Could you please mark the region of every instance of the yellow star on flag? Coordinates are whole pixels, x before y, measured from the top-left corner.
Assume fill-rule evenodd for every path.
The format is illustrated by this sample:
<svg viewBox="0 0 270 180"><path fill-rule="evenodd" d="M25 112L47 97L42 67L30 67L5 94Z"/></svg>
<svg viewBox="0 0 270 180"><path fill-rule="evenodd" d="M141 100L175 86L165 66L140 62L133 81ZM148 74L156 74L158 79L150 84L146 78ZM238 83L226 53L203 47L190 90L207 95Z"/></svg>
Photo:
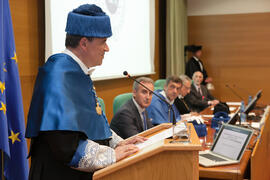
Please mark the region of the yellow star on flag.
<svg viewBox="0 0 270 180"><path fill-rule="evenodd" d="M18 62L15 50L14 53L14 57L10 58L14 60L15 60L16 64Z"/></svg>
<svg viewBox="0 0 270 180"><path fill-rule="evenodd" d="M5 83L0 81L0 88L2 95L5 89Z"/></svg>
<svg viewBox="0 0 270 180"><path fill-rule="evenodd" d="M16 135L11 129L11 134L8 138L12 140L12 144L14 144L15 141L19 141L20 142L21 141L18 137L20 133L16 133Z"/></svg>
<svg viewBox="0 0 270 180"><path fill-rule="evenodd" d="M5 69L6 63L4 61L3 66L3 71L6 72L7 72L6 67Z"/></svg>
<svg viewBox="0 0 270 180"><path fill-rule="evenodd" d="M6 105L2 102L1 101L1 105L0 112L1 110L5 113L3 114L6 114Z"/></svg>

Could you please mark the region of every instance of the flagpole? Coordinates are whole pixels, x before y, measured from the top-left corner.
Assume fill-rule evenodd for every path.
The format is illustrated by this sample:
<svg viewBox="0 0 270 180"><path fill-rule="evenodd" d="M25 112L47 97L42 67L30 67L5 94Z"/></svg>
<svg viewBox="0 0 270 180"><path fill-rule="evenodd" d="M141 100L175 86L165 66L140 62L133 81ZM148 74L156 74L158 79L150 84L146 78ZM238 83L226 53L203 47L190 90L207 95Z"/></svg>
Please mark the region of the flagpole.
<svg viewBox="0 0 270 180"><path fill-rule="evenodd" d="M1 151L1 168L2 166L1 171L1 179L4 180L5 180L4 173L4 153L2 149Z"/></svg>

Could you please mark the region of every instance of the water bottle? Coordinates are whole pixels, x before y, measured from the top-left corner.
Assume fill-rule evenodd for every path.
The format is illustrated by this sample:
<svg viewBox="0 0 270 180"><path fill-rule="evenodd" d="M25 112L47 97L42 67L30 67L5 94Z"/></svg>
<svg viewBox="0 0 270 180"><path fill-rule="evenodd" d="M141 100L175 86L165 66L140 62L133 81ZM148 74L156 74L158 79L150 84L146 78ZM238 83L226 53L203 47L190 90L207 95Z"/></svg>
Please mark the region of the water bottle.
<svg viewBox="0 0 270 180"><path fill-rule="evenodd" d="M240 113L240 118L241 122L246 122L246 114L244 113L245 107L244 101L241 102Z"/></svg>
<svg viewBox="0 0 270 180"><path fill-rule="evenodd" d="M253 96L249 95L248 102L249 105L252 100L252 97Z"/></svg>

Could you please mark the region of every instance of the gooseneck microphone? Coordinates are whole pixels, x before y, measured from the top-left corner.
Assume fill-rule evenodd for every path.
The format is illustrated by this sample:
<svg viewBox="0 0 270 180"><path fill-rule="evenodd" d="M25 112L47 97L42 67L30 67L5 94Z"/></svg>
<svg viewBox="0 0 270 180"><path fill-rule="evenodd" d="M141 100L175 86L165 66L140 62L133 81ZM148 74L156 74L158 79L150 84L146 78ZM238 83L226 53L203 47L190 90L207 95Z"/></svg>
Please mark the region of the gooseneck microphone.
<svg viewBox="0 0 270 180"><path fill-rule="evenodd" d="M237 86L239 85L233 84L232 87L235 88L236 88L245 93L249 96L252 94L247 90L244 88Z"/></svg>
<svg viewBox="0 0 270 180"><path fill-rule="evenodd" d="M231 92L236 96L241 99L242 102L243 100L243 98L237 93L232 89L234 88L232 88L227 84L225 84L225 88L226 86L229 90L230 89Z"/></svg>
<svg viewBox="0 0 270 180"><path fill-rule="evenodd" d="M173 109L171 104L169 103L162 97L153 91L151 90L143 84L142 83L138 81L127 73L129 72L125 71L124 70L123 75L124 75L133 80L139 84L152 93L164 102L169 106L169 109L171 109L173 114L173 120L171 121L174 127L176 125L176 121L174 109Z"/></svg>

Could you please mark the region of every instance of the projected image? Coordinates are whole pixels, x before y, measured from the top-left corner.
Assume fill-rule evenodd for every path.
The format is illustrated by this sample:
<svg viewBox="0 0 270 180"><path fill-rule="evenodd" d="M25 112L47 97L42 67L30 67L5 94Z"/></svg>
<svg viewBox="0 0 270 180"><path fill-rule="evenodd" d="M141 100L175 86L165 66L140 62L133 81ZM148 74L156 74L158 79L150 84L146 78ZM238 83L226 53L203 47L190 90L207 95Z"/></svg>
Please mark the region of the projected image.
<svg viewBox="0 0 270 180"><path fill-rule="evenodd" d="M95 80L117 78L122 76L123 71L127 70L132 75L139 75L152 74L154 70L153 60L154 56L154 0L106 0L102 1L98 0L66 0L46 1L46 59L52 54L62 52L65 48L64 44L65 38L65 26L68 12L82 4L89 3L96 4L101 7L106 14L110 16L113 35L107 40L110 51L106 53L102 65L97 67L91 77Z"/></svg>

